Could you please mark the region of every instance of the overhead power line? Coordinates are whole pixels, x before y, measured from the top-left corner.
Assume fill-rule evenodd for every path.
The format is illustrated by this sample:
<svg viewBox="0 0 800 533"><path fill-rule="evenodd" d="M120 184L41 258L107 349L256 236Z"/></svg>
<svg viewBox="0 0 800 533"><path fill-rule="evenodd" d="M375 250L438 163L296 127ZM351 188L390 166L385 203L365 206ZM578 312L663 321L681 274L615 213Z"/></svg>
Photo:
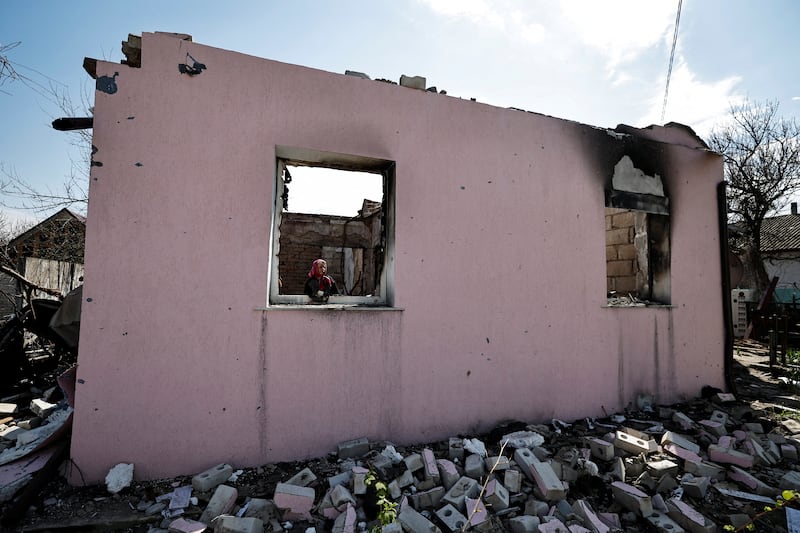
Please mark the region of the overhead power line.
<svg viewBox="0 0 800 533"><path fill-rule="evenodd" d="M669 61L668 72L666 80L665 92L663 101L661 119L661 123L663 124L665 116L670 82L678 34L679 26L682 4L682 0L679 0L676 19L673 39L671 52Z"/></svg>

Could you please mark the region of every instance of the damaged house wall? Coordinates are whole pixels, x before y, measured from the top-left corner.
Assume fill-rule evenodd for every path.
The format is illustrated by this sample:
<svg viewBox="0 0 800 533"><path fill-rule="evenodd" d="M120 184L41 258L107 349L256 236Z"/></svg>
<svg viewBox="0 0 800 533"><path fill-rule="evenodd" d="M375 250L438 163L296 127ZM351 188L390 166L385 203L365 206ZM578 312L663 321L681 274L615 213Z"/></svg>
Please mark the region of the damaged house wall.
<svg viewBox="0 0 800 533"><path fill-rule="evenodd" d="M94 124L95 165L91 170L82 330L71 455L86 482L97 482L117 462L134 462L138 478L157 478L200 471L222 461L244 466L325 454L343 440L364 436L398 443L421 442L492 427L500 419L546 420L580 418L621 410L643 392L666 404L697 395L704 384L723 388L723 330L715 185L722 179L722 160L680 127L608 130L399 86L295 66L212 48L168 35L144 33L141 45L141 68L98 61ZM270 305L277 153L281 147L391 162L388 190L384 307ZM668 305L617 309L607 305L605 207L630 209L625 197L669 217ZM646 176L661 176L665 197L613 192L614 168L625 156Z"/></svg>

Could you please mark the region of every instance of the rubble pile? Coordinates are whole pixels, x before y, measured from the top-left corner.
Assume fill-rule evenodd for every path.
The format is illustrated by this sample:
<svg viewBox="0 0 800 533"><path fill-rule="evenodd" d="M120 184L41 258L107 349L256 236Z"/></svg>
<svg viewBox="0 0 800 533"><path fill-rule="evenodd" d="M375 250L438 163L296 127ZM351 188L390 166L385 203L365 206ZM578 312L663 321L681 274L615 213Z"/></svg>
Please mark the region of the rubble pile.
<svg viewBox="0 0 800 533"><path fill-rule="evenodd" d="M56 531L60 529L151 533L213 531L235 533L292 531L313 532L427 532L484 531L541 532L712 532L752 526L755 531L800 531L793 491L800 493L800 411L785 406L779 411L762 400L797 402L794 395L782 395L760 376L750 390L742 388L739 397L706 387L702 398L670 406L657 406L652 397L642 395L623 413L568 423L554 418L549 424L503 423L486 435L459 436L427 445L401 446L359 438L339 444L335 452L309 461L273 464L239 470L227 463L215 465L195 475L148 482L135 481L135 464L120 463L109 470L105 486L68 487L53 474L49 486L41 488L17 531ZM63 401L54 406L30 397L30 409L52 409L53 424L69 412ZM29 440L9 434L0 460ZM43 450L41 446L18 461L28 466ZM25 427L18 409L8 427ZM19 494L2 505L1 515L20 499ZM758 402L747 396L755 390Z"/></svg>
<svg viewBox="0 0 800 533"><path fill-rule="evenodd" d="M126 485L113 490L141 517L139 532L218 532L309 531L359 532L377 527L383 532L490 531L537 532L683 531L715 532L725 525L743 526L767 506L774 506L783 489L800 490L800 474L797 470L800 422L787 418L778 426L729 394L717 393L708 399L670 407L652 407L647 397L639 399L640 410L596 420L588 419L570 424L556 419L549 425L504 424L481 438L454 437L428 446L400 447L363 438L341 443L334 454L305 463L270 465L244 471L223 463L191 477L176 479L158 494L132 482L132 469ZM374 480L384 481L388 501L396 504L396 521L380 528ZM786 530L784 512L765 515L760 522L769 524L768 531Z"/></svg>

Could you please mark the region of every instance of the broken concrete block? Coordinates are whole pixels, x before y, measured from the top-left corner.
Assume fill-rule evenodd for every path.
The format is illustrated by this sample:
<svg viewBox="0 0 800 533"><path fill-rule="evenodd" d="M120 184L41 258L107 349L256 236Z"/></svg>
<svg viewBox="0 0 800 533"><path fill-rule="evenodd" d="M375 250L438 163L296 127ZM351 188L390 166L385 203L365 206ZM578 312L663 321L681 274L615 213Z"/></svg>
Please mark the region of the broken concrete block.
<svg viewBox="0 0 800 533"><path fill-rule="evenodd" d="M524 514L527 515L540 517L540 518L548 514L550 507L546 502L541 501L534 498L531 498L526 501L525 505Z"/></svg>
<svg viewBox="0 0 800 533"><path fill-rule="evenodd" d="M349 503L343 513L336 518L332 530L333 533L355 533L357 521L357 516L355 508L351 505Z"/></svg>
<svg viewBox="0 0 800 533"><path fill-rule="evenodd" d="M724 424L711 420L702 420L698 422L701 427L710 433L719 437L727 435L727 430Z"/></svg>
<svg viewBox="0 0 800 533"><path fill-rule="evenodd" d="M787 471L780 480L779 485L780 488L786 490L791 490L800 491L800 472L794 471Z"/></svg>
<svg viewBox="0 0 800 533"><path fill-rule="evenodd" d="M483 459L480 455L474 454L470 454L465 458L464 467L465 475L480 481L484 474L484 464Z"/></svg>
<svg viewBox="0 0 800 533"><path fill-rule="evenodd" d="M441 486L412 494L409 498L413 507L419 511L427 509L432 509L438 506L442 500L445 494L445 489Z"/></svg>
<svg viewBox="0 0 800 533"><path fill-rule="evenodd" d="M411 472L407 470L395 479L395 480L401 489L409 486L413 484L415 480Z"/></svg>
<svg viewBox="0 0 800 533"><path fill-rule="evenodd" d="M284 519L290 520L295 519L303 519L310 520L310 512L314 504L315 492L313 488L307 487L300 487L283 483L278 483L275 490L273 501L277 507L284 510Z"/></svg>
<svg viewBox="0 0 800 533"><path fill-rule="evenodd" d="M466 513L467 520L472 527L479 526L488 520L488 512L483 502L478 498L473 499L468 497L465 499Z"/></svg>
<svg viewBox="0 0 800 533"><path fill-rule="evenodd" d="M668 453L673 456L688 462L701 462L702 458L698 454L684 448L673 443L669 443L664 445L663 444L663 449Z"/></svg>
<svg viewBox="0 0 800 533"><path fill-rule="evenodd" d="M737 467L732 465L728 474L728 478L738 483L744 487L761 495L766 496L777 495L780 490L770 487L754 476Z"/></svg>
<svg viewBox="0 0 800 533"><path fill-rule="evenodd" d="M467 518L456 508L451 504L447 504L435 512L436 515L450 533L462 531L467 522Z"/></svg>
<svg viewBox="0 0 800 533"><path fill-rule="evenodd" d="M512 469L507 469L504 473L503 483L510 493L519 493L521 489L521 485L522 481L521 477L522 475L519 471Z"/></svg>
<svg viewBox="0 0 800 533"><path fill-rule="evenodd" d="M484 496L486 503L490 505L495 512L505 510L509 505L509 492L500 482L493 478L485 485Z"/></svg>
<svg viewBox="0 0 800 533"><path fill-rule="evenodd" d="M462 461L464 457L464 447L463 438L449 438L449 459Z"/></svg>
<svg viewBox="0 0 800 533"><path fill-rule="evenodd" d="M564 499L566 493L563 483L556 475L552 467L547 463L540 462L531 451L525 448L520 448L515 451L514 458L524 474L535 483L546 500L551 501Z"/></svg>
<svg viewBox="0 0 800 533"><path fill-rule="evenodd" d="M700 454L700 446L688 438L676 433L667 430L663 435L661 441L662 446L671 443L696 454Z"/></svg>
<svg viewBox="0 0 800 533"><path fill-rule="evenodd" d="M18 426L6 426L1 428L0 429L0 438L10 442L15 442L23 434L28 431Z"/></svg>
<svg viewBox="0 0 800 533"><path fill-rule="evenodd" d="M398 484L397 480L394 480L389 483L387 487L389 491L391 498L395 500L399 498L402 494L402 490Z"/></svg>
<svg viewBox="0 0 800 533"><path fill-rule="evenodd" d="M411 531L417 533L441 533L441 530L422 515L411 507L405 507L398 515L397 519L406 531Z"/></svg>
<svg viewBox="0 0 800 533"><path fill-rule="evenodd" d="M264 524L260 519L252 517L220 516L213 523L214 533L263 533L264 529Z"/></svg>
<svg viewBox="0 0 800 533"><path fill-rule="evenodd" d="M726 476L726 472L724 468L718 465L704 461L694 462L686 461L684 465L684 471L692 474L696 476L705 476L717 481L724 480Z"/></svg>
<svg viewBox="0 0 800 533"><path fill-rule="evenodd" d="M682 480L681 485L683 488L686 495L693 498L700 500L704 499L710 485L710 478L705 476L687 478L691 474L686 474Z"/></svg>
<svg viewBox="0 0 800 533"><path fill-rule="evenodd" d="M444 459L440 459L436 461L441 481L446 490L449 490L458 480L461 477L454 463L451 461Z"/></svg>
<svg viewBox="0 0 800 533"><path fill-rule="evenodd" d="M615 450L613 444L602 439L594 437L586 438L586 441L590 448L592 457L605 461L611 461L614 457Z"/></svg>
<svg viewBox="0 0 800 533"><path fill-rule="evenodd" d="M657 493L666 493L671 492L679 486L675 478L671 475L665 473L658 481L655 489ZM663 510L666 512L666 509Z"/></svg>
<svg viewBox="0 0 800 533"><path fill-rule="evenodd" d="M274 519L278 519L278 510L276 505L272 501L261 498L251 498L247 504L243 514L244 517L258 518L265 524L269 523Z"/></svg>
<svg viewBox="0 0 800 533"><path fill-rule="evenodd" d="M421 455L422 456L424 475L426 479L432 479L437 486L439 484L440 476L435 456L432 449L424 448Z"/></svg>
<svg viewBox="0 0 800 533"><path fill-rule="evenodd" d="M508 457L502 456L494 456L492 457L488 457L484 459L484 463L485 471L488 472L493 471L498 472L507 470L510 466L510 462Z"/></svg>
<svg viewBox="0 0 800 533"><path fill-rule="evenodd" d="M540 524L540 519L537 517L526 515L516 517L512 518L507 522L512 532L513 533L537 533Z"/></svg>
<svg viewBox="0 0 800 533"><path fill-rule="evenodd" d="M9 415L17 413L18 408L17 404L11 403L0 403L0 415Z"/></svg>
<svg viewBox="0 0 800 533"><path fill-rule="evenodd" d="M616 480L612 485L612 491L615 501L627 509L641 516L646 517L654 513L651 498L645 493L633 486Z"/></svg>
<svg viewBox="0 0 800 533"><path fill-rule="evenodd" d="M352 470L348 470L335 475L328 478L328 484L330 488L332 488L338 485L347 484L351 481L353 475Z"/></svg>
<svg viewBox="0 0 800 533"><path fill-rule="evenodd" d="M798 462L798 454L797 449L794 445L788 444L782 444L780 447L781 456L785 459L791 462Z"/></svg>
<svg viewBox="0 0 800 533"><path fill-rule="evenodd" d="M673 476L678 474L678 464L668 460L660 460L658 461L652 461L646 462L646 467L648 471L653 477L658 478L664 475L668 474Z"/></svg>
<svg viewBox="0 0 800 533"><path fill-rule="evenodd" d="M49 403L42 399L35 399L31 401L30 408L33 413L39 417L46 418L57 408L56 404Z"/></svg>
<svg viewBox="0 0 800 533"><path fill-rule="evenodd" d="M764 434L764 429L761 423L744 423L743 426L747 431L758 434Z"/></svg>
<svg viewBox="0 0 800 533"><path fill-rule="evenodd" d="M370 445L368 440L365 436L360 438L347 441L338 444L338 457L341 459L362 457L370 451Z"/></svg>
<svg viewBox="0 0 800 533"><path fill-rule="evenodd" d="M424 468L422 457L419 453L414 453L404 458L403 461L405 463L407 470L413 473Z"/></svg>
<svg viewBox="0 0 800 533"><path fill-rule="evenodd" d="M715 533L718 527L713 522L697 511L688 504L676 498L667 500L668 512L668 516L691 533Z"/></svg>
<svg viewBox="0 0 800 533"><path fill-rule="evenodd" d="M233 507L238 496L238 492L235 488L225 485L218 485L214 492L199 520L206 524L210 524L213 519L220 515L229 513Z"/></svg>
<svg viewBox="0 0 800 533"><path fill-rule="evenodd" d="M678 424L684 431L695 427L695 423L689 417L682 413L676 411L673 415L672 420Z"/></svg>
<svg viewBox="0 0 800 533"><path fill-rule="evenodd" d="M346 70L344 75L356 77L368 80L372 79L368 76L368 75L362 72L349 70Z"/></svg>
<svg viewBox="0 0 800 533"><path fill-rule="evenodd" d="M332 489L330 493L332 505L341 511L347 504L356 506L356 500L347 488L343 485L338 485Z"/></svg>
<svg viewBox="0 0 800 533"><path fill-rule="evenodd" d="M293 476L288 480L285 483L292 485L304 487L308 486L312 483L318 479L309 468L305 468Z"/></svg>
<svg viewBox="0 0 800 533"><path fill-rule="evenodd" d="M685 530L676 522L663 513L654 512L645 518L659 533L685 533Z"/></svg>
<svg viewBox="0 0 800 533"><path fill-rule="evenodd" d="M223 483L230 477L233 472L231 465L225 464L219 464L199 474L195 475L192 479L192 486L195 491L200 492L206 492L211 490Z"/></svg>
<svg viewBox="0 0 800 533"><path fill-rule="evenodd" d="M722 411L718 410L714 410L709 418L712 421L719 423L723 425L727 424L729 419L729 415Z"/></svg>
<svg viewBox="0 0 800 533"><path fill-rule="evenodd" d="M423 90L423 92L426 88L426 78L421 76L413 76L401 75L400 81L400 85L406 87Z"/></svg>
<svg viewBox="0 0 800 533"><path fill-rule="evenodd" d="M538 530L541 533L571 533L570 529L562 522L554 517L545 517L547 521L545 521L539 525Z"/></svg>
<svg viewBox="0 0 800 533"><path fill-rule="evenodd" d="M711 444L707 450L710 461L711 460L718 463L731 464L746 468L750 468L754 465L754 460L753 456L731 449L724 448L717 445Z"/></svg>
<svg viewBox="0 0 800 533"><path fill-rule="evenodd" d="M594 533L607 533L611 530L607 525L603 523L586 500L577 500L573 503L572 508L573 512L581 518L586 526Z"/></svg>
<svg viewBox="0 0 800 533"><path fill-rule="evenodd" d="M189 519L179 518L169 524L169 533L201 533L207 530L207 524Z"/></svg>
<svg viewBox="0 0 800 533"><path fill-rule="evenodd" d="M352 469L353 477L353 494L358 495L362 495L366 494L367 489L366 480L369 470L365 468L361 467L355 467Z"/></svg>
<svg viewBox="0 0 800 533"><path fill-rule="evenodd" d="M381 533L403 533L402 525L398 522L392 522L392 523L382 526Z"/></svg>
<svg viewBox="0 0 800 533"><path fill-rule="evenodd" d="M628 429L628 432L620 431L615 432L614 446L634 454L645 453L645 454L655 452L658 448L658 444L648 436L644 436L632 434L632 430Z"/></svg>
<svg viewBox="0 0 800 533"><path fill-rule="evenodd" d="M472 498L476 497L480 491L480 487L477 481L469 477L463 476L449 489L442 499L443 502L451 504L457 509L461 511L465 510L464 500L468 496Z"/></svg>
<svg viewBox="0 0 800 533"><path fill-rule="evenodd" d="M107 489L111 494L116 494L131 484L133 477L134 465L132 464L120 463L111 468L105 478L105 481Z"/></svg>

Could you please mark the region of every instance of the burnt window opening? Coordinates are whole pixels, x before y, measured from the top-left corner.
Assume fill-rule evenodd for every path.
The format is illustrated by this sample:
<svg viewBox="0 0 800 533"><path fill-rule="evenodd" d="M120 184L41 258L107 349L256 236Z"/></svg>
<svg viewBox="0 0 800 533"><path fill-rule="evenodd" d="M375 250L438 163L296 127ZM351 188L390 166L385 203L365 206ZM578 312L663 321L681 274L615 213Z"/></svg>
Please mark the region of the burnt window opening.
<svg viewBox="0 0 800 533"><path fill-rule="evenodd" d="M275 202L272 231L272 245L269 290L269 305L292 304L309 304L391 306L393 299L394 197L394 161L286 147L276 147ZM340 293L320 302L311 300L305 293L305 285L312 262L319 258L326 259L329 274L334 280Z"/></svg>
<svg viewBox="0 0 800 533"><path fill-rule="evenodd" d="M636 168L628 156L624 156L615 167L611 183L606 189L605 216L607 297L609 306L671 305L669 199L664 190L663 183L659 175L649 176Z"/></svg>

